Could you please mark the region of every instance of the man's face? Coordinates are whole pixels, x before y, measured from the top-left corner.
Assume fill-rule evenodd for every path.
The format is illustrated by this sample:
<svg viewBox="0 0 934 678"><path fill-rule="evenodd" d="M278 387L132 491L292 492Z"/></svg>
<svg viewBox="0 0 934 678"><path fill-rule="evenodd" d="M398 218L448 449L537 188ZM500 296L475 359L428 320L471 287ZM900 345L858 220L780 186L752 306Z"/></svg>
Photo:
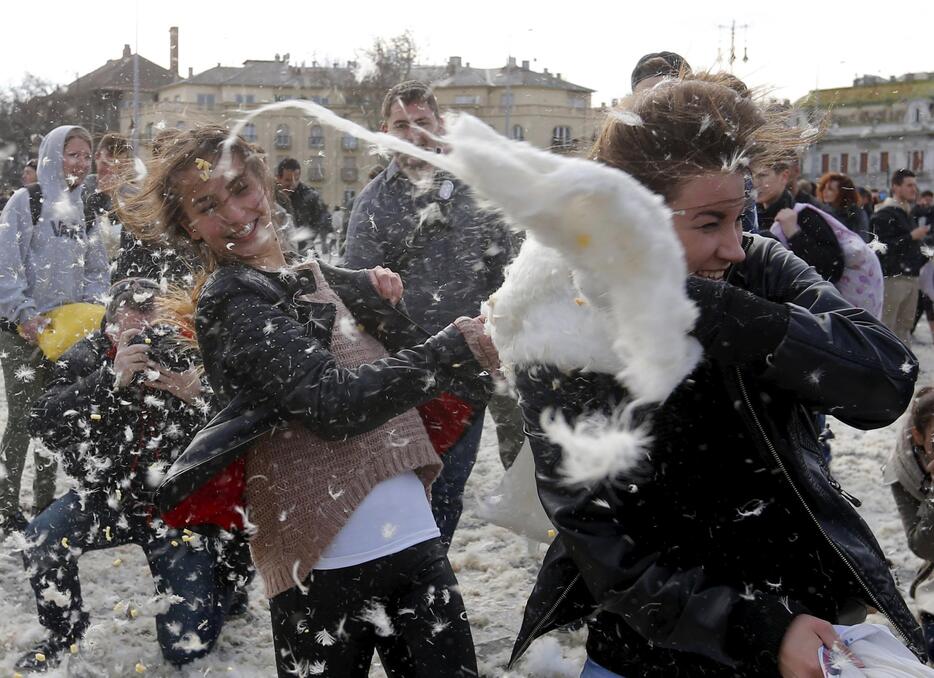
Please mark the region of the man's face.
<svg viewBox="0 0 934 678"><path fill-rule="evenodd" d="M757 192L757 203L767 206L773 204L782 194L785 191L789 176L789 170L786 169L778 172L771 168L761 168L755 172L753 177L754 185Z"/></svg>
<svg viewBox="0 0 934 678"><path fill-rule="evenodd" d="M917 186L917 182L915 177L905 177L900 185L892 185L892 196L897 200L904 202L915 202L918 193Z"/></svg>
<svg viewBox="0 0 934 678"><path fill-rule="evenodd" d="M442 145L434 138L443 134L443 126L438 117L427 103L422 101L415 101L407 104L397 101L392 105L388 119L383 124L382 129L389 134L426 150L439 153ZM396 154L397 162L405 168L412 169L420 169L427 166L424 162L403 154Z"/></svg>
<svg viewBox="0 0 934 678"><path fill-rule="evenodd" d="M286 191L294 191L297 187L300 180L301 170L299 169L289 170L287 169L282 171L282 172L277 179L278 184Z"/></svg>
<svg viewBox="0 0 934 678"><path fill-rule="evenodd" d="M107 149L102 148L97 151L95 156L95 160L97 168L97 182L98 190L108 192L117 188L120 182L123 171L127 169L130 158L121 158L113 156Z"/></svg>

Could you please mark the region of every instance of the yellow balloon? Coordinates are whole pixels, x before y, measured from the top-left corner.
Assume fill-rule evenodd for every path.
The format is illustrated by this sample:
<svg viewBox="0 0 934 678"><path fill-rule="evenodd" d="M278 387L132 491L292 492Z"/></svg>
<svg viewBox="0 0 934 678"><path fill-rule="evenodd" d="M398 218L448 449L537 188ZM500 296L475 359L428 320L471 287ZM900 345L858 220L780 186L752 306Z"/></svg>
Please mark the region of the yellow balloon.
<svg viewBox="0 0 934 678"><path fill-rule="evenodd" d="M55 361L76 343L99 328L105 312L105 307L97 304L83 303L74 303L64 305L42 314L52 322L38 335L38 345L49 360Z"/></svg>

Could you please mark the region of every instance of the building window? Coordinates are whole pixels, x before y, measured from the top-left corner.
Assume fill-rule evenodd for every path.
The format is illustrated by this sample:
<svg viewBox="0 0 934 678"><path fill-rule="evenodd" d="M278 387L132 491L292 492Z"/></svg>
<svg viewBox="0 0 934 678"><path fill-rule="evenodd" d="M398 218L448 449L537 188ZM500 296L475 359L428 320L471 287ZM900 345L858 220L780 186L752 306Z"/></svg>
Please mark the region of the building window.
<svg viewBox="0 0 934 678"><path fill-rule="evenodd" d="M519 140L521 141L525 139L524 134L524 130L522 126L517 124L518 125L513 125L511 133L511 138L515 140Z"/></svg>
<svg viewBox="0 0 934 678"><path fill-rule="evenodd" d="M311 96L310 99L313 102L320 105L325 106L329 105L329 97L325 96Z"/></svg>
<svg viewBox="0 0 934 678"><path fill-rule="evenodd" d="M829 154L821 154L821 173L823 174L828 172L830 168L830 158Z"/></svg>
<svg viewBox="0 0 934 678"><path fill-rule="evenodd" d="M868 173L868 158L869 154L866 152L861 152L859 158L859 173L864 174Z"/></svg>
<svg viewBox="0 0 934 678"><path fill-rule="evenodd" d="M153 138L154 124L150 122L145 125L144 132L144 140L150 140Z"/></svg>
<svg viewBox="0 0 934 678"><path fill-rule="evenodd" d="M573 109L582 109L586 107L586 100L584 97L576 96L570 96L569 99L569 107Z"/></svg>
<svg viewBox="0 0 934 678"><path fill-rule="evenodd" d="M358 139L351 135L346 133L342 135L341 145L343 150L348 151L356 150L358 146Z"/></svg>
<svg viewBox="0 0 934 678"><path fill-rule="evenodd" d="M341 177L344 182L355 183L358 179L358 172L356 164L356 156L344 156L342 162Z"/></svg>
<svg viewBox="0 0 934 678"><path fill-rule="evenodd" d="M355 199L356 195L356 191L351 189L347 189L343 191L343 206L349 209Z"/></svg>
<svg viewBox="0 0 934 678"><path fill-rule="evenodd" d="M840 157L840 172L843 174L849 174L849 155L846 153L842 153Z"/></svg>
<svg viewBox="0 0 934 678"><path fill-rule="evenodd" d="M510 92L502 94L500 98L500 104L501 108L506 109L511 109L514 105L514 94Z"/></svg>
<svg viewBox="0 0 934 678"><path fill-rule="evenodd" d="M308 162L308 180L314 182L320 182L325 180L324 158L320 157L312 157Z"/></svg>
<svg viewBox="0 0 934 678"><path fill-rule="evenodd" d="M184 120L180 120L176 122L175 128L178 130L183 131L187 129L187 125L185 121Z"/></svg>
<svg viewBox="0 0 934 678"><path fill-rule="evenodd" d="M887 173L889 170L889 153L884 151L880 153L880 171Z"/></svg>
<svg viewBox="0 0 934 678"><path fill-rule="evenodd" d="M201 108L205 108L209 110L213 109L215 105L215 94L202 94L197 94L197 105Z"/></svg>
<svg viewBox="0 0 934 678"><path fill-rule="evenodd" d="M255 103L255 99L254 95L250 94L251 95L246 95L237 94L235 97L235 102L238 104L251 104Z"/></svg>
<svg viewBox="0 0 934 678"><path fill-rule="evenodd" d="M285 149L291 147L291 136L289 126L283 123L278 125L276 131L274 144L276 148Z"/></svg>
<svg viewBox="0 0 934 678"><path fill-rule="evenodd" d="M560 148L566 147L570 145L572 140L571 129L569 126L557 126L553 129L552 146Z"/></svg>
<svg viewBox="0 0 934 678"><path fill-rule="evenodd" d="M257 137L255 123L246 123L243 128L241 134L245 140L252 143L256 141Z"/></svg>
<svg viewBox="0 0 934 678"><path fill-rule="evenodd" d="M476 95L456 95L454 101L454 105L479 105L480 101L480 97Z"/></svg>
<svg viewBox="0 0 934 678"><path fill-rule="evenodd" d="M922 172L924 169L924 154L923 150L912 151L911 158L911 168L913 172Z"/></svg>
<svg viewBox="0 0 934 678"><path fill-rule="evenodd" d="M325 140L323 128L319 125L315 124L309 128L308 145L309 148L321 149L325 147Z"/></svg>

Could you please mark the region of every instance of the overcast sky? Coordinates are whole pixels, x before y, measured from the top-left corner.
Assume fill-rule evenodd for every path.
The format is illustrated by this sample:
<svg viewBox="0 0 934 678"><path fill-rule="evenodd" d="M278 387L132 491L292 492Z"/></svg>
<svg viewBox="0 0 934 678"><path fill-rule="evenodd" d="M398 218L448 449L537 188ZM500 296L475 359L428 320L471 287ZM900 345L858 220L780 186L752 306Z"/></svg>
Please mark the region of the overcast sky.
<svg viewBox="0 0 934 678"><path fill-rule="evenodd" d="M729 50L729 31L717 27L737 21L737 47L739 58L748 46L748 64L737 61L734 72L752 86L771 88L776 96L794 100L811 89L851 85L854 76L868 73L886 76L934 69L930 37L934 22L934 3L924 0L865 8L863 3L702 2L683 0L640 2L577 0L544 3L530 0L411 3L367 0L210 3L193 1L87 0L80 3L51 2L37 5L19 0L5 4L0 86L19 81L27 71L62 85L120 55L125 42L153 61L168 68L170 25L180 28L180 72L186 76L190 65L196 73L218 64L238 66L246 59L272 59L276 53L290 53L292 63L353 59L378 36L391 36L410 29L419 45L420 63L443 63L453 54L476 67L500 67L510 55L531 61L533 69L560 72L566 80L595 89L594 105L628 94L630 69L642 54L665 49L682 53L695 68L715 66L719 44L725 61ZM61 5L58 16L47 15Z"/></svg>

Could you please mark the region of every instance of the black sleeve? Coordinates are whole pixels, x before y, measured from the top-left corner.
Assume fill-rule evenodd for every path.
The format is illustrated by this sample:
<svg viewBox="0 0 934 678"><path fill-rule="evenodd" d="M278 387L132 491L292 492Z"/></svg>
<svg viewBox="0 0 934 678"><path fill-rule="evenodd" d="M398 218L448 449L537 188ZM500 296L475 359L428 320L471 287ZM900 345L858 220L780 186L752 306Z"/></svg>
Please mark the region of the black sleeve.
<svg viewBox="0 0 934 678"><path fill-rule="evenodd" d="M757 664L763 661L773 669L782 637L795 615L805 610L800 604L763 593L752 594L709 579L702 562L687 563L679 553L677 539L664 535L652 540L633 527L652 519L645 512L653 510L638 493L630 494L618 485L606 480L591 487L569 485L560 472L562 449L549 441L540 424L543 413L561 413L568 422L593 414L606 414L610 403L621 400L611 375L564 374L550 367L517 370L516 385L534 458L539 498L600 609L614 614L650 642L661 647L697 653L731 666L741 663Z"/></svg>
<svg viewBox="0 0 934 678"><path fill-rule="evenodd" d="M210 355L205 348L204 360L206 365L219 360L226 378L238 388L246 388L273 399L288 415L299 416L310 430L325 438L341 438L372 430L386 421L439 394L464 374L482 372L460 332L451 326L418 345L356 368L342 368L322 343L306 334L305 327L274 305L264 295L241 288L236 295L221 297L198 309L198 338L210 332L217 338L201 345L217 346L217 355Z"/></svg>
<svg viewBox="0 0 934 678"><path fill-rule="evenodd" d="M110 421L113 414L120 411L117 405L117 394L113 391L114 375L109 363L85 341L80 343L68 352L57 362L47 389L37 400L32 410L29 425L31 435L42 440L49 448L67 453L71 447L87 440L91 429L101 426L112 426L114 422Z"/></svg>
<svg viewBox="0 0 934 678"><path fill-rule="evenodd" d="M924 560L934 561L934 503L929 499L920 502L898 483L893 483L891 489L907 538L909 548L915 555Z"/></svg>
<svg viewBox="0 0 934 678"><path fill-rule="evenodd" d="M918 361L882 322L863 309L855 307L843 298L834 286L821 278L811 267L777 243L765 241L766 252L746 259L749 278L762 280L762 297L784 306L788 314L787 328L775 348L767 357L767 366L761 374L762 378L789 392L811 409L830 414L852 426L863 429L877 428L891 424L905 411L912 397L918 373Z"/></svg>
<svg viewBox="0 0 934 678"><path fill-rule="evenodd" d="M832 229L820 215L809 209L805 209L798 213L798 223L801 229L797 234L788 239L790 249L800 258L815 268L820 276L832 283L837 282L843 274L845 266L842 249Z"/></svg>

